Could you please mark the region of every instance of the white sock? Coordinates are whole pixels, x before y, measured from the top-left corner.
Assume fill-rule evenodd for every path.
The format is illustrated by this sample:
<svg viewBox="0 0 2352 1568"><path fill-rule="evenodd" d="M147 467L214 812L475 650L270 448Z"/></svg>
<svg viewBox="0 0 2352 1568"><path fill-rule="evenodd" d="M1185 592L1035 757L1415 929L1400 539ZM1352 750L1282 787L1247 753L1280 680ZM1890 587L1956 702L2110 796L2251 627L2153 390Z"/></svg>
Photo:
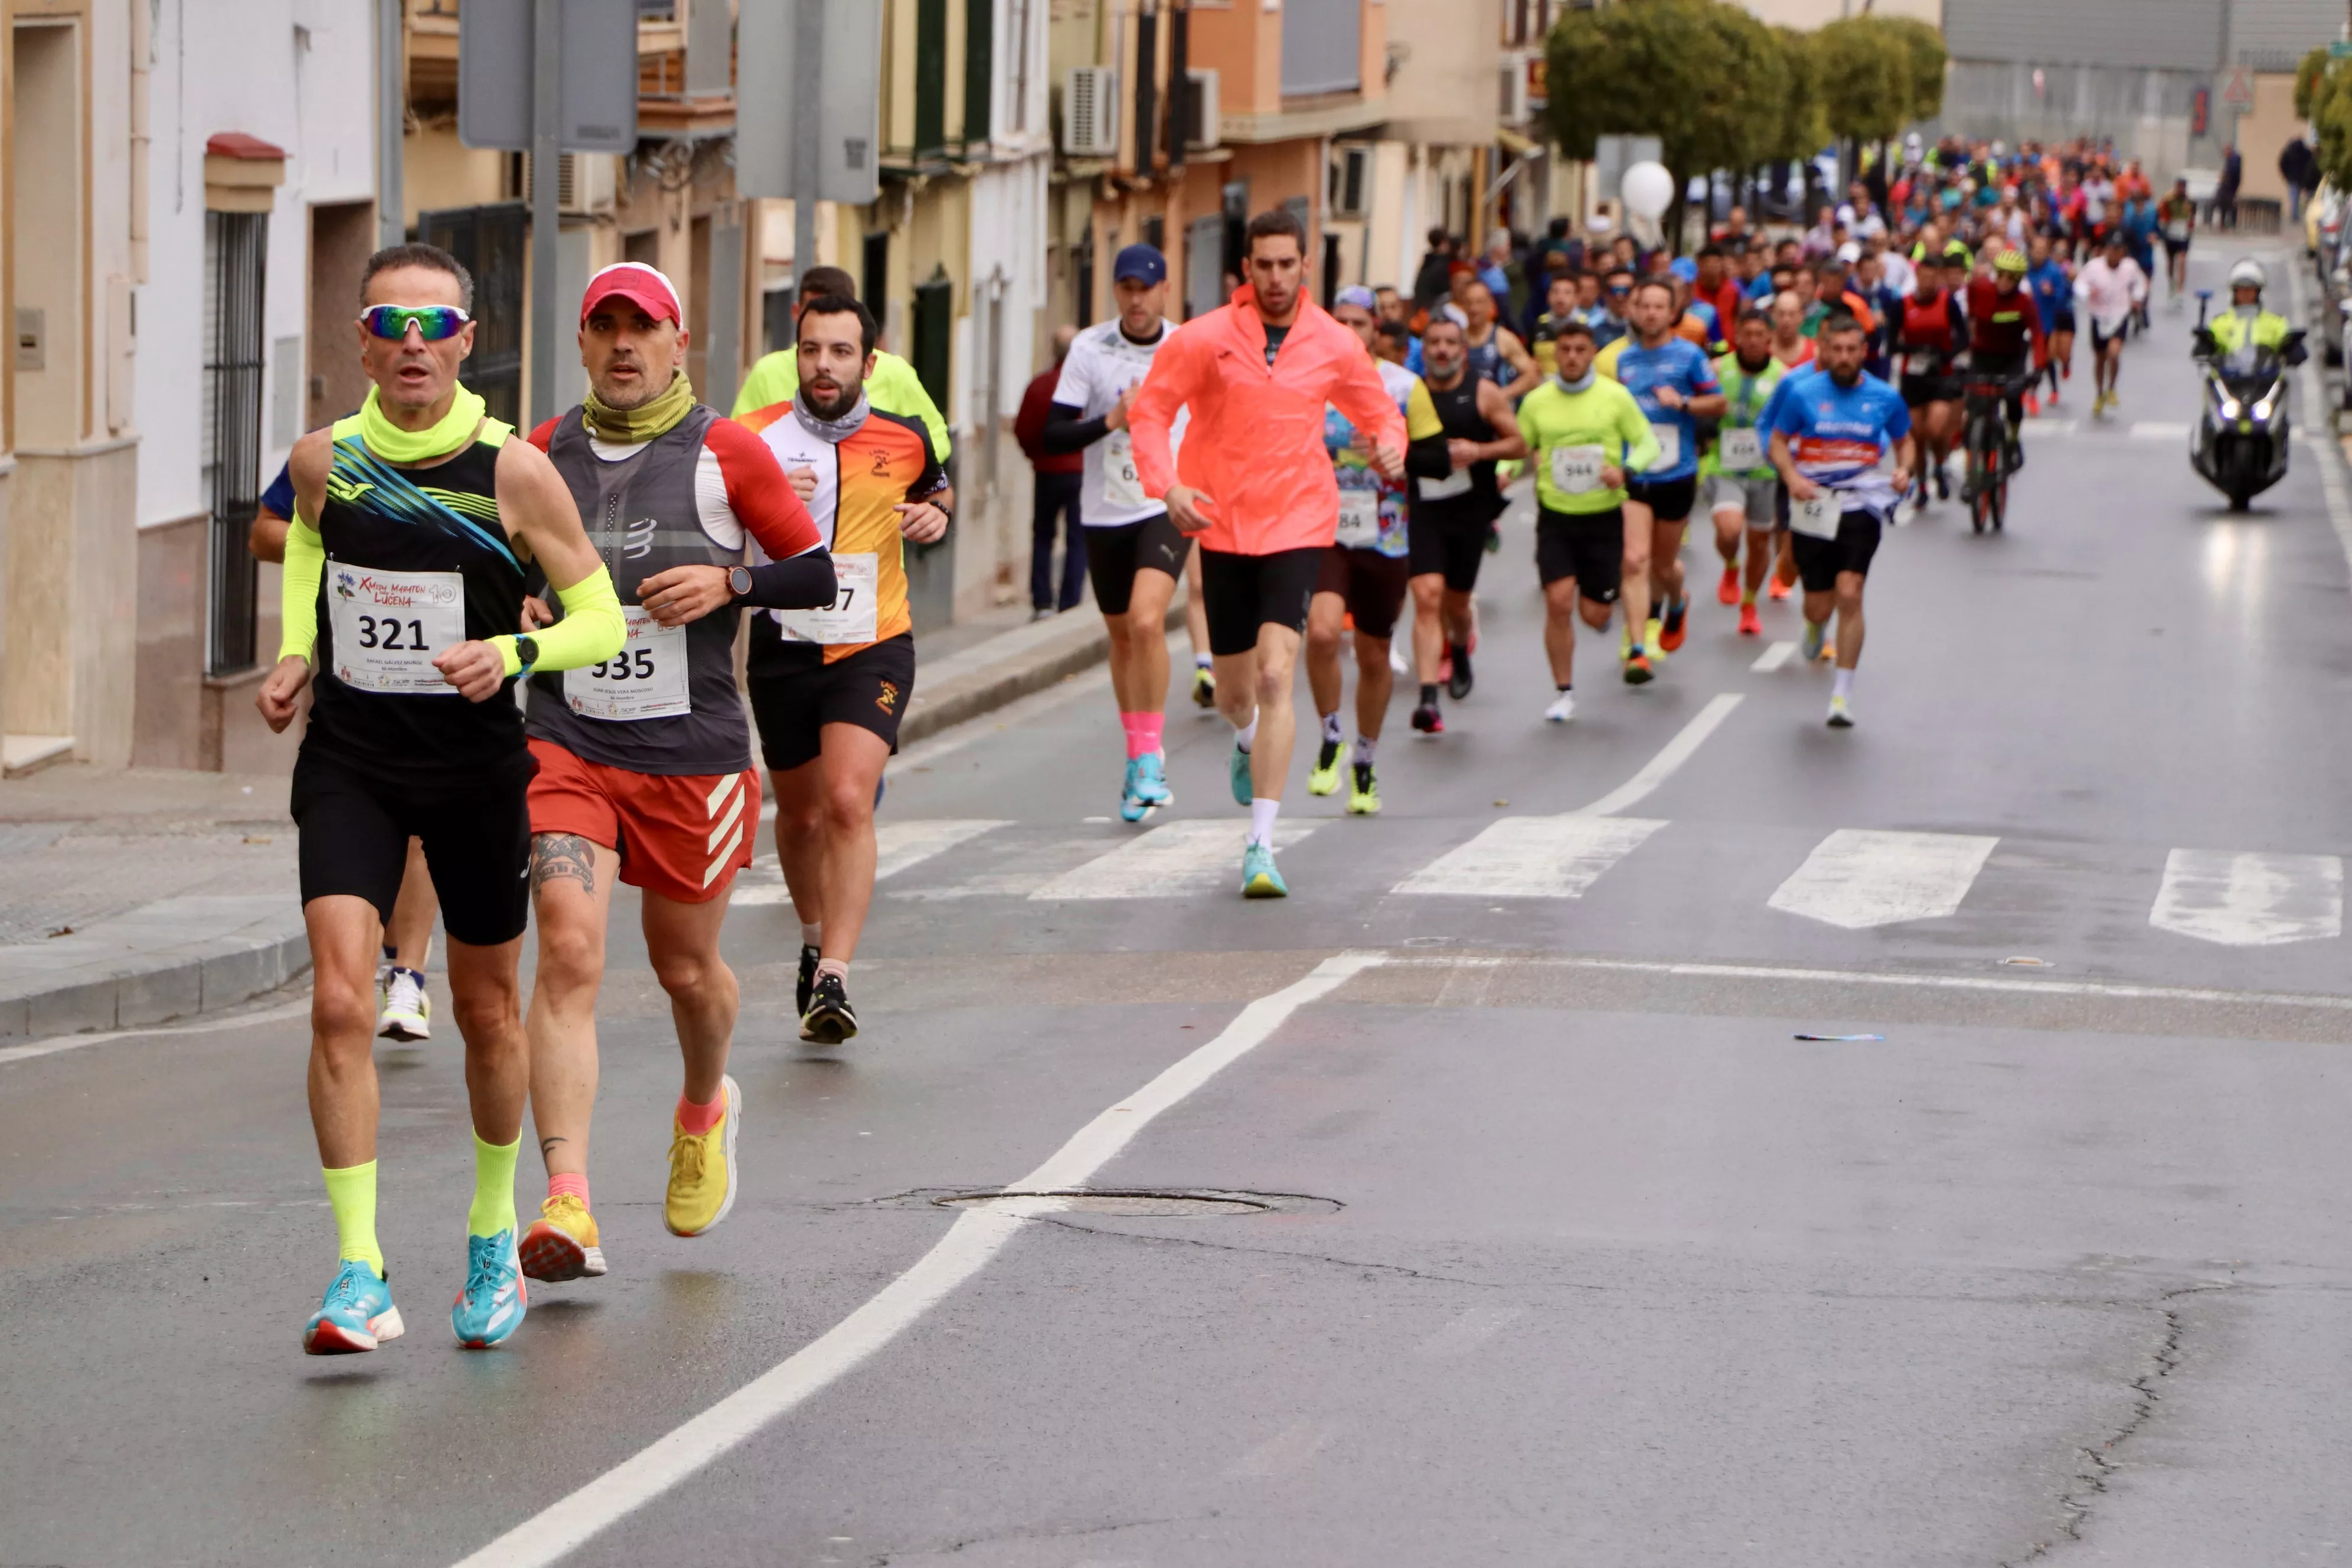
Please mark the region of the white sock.
<svg viewBox="0 0 2352 1568"><path fill-rule="evenodd" d="M1834 672L1833 686L1833 696L1840 698L1850 698L1855 673L1855 669L1840 668Z"/></svg>
<svg viewBox="0 0 2352 1568"><path fill-rule="evenodd" d="M1213 661L1210 656L1206 655L1195 654L1195 660L1196 669L1204 670L1211 670L1213 667Z"/></svg>
<svg viewBox="0 0 2352 1568"><path fill-rule="evenodd" d="M1368 766L1373 764L1377 742L1376 739L1360 736L1355 740L1351 760L1356 763Z"/></svg>
<svg viewBox="0 0 2352 1568"><path fill-rule="evenodd" d="M801 923L802 942L803 946L822 947L822 922L814 923L804 921Z"/></svg>
<svg viewBox="0 0 2352 1568"><path fill-rule="evenodd" d="M1252 818L1252 828L1249 836L1250 841L1271 848L1275 823L1280 807L1280 800L1259 797L1253 800L1251 807Z"/></svg>
<svg viewBox="0 0 2352 1568"><path fill-rule="evenodd" d="M1234 731L1236 744L1243 752L1247 753L1252 750L1258 728L1258 716L1255 711L1249 723L1244 727L1237 727Z"/></svg>
<svg viewBox="0 0 2352 1568"><path fill-rule="evenodd" d="M1344 731L1339 715L1336 711L1322 716L1322 737L1325 742L1335 745L1344 742Z"/></svg>

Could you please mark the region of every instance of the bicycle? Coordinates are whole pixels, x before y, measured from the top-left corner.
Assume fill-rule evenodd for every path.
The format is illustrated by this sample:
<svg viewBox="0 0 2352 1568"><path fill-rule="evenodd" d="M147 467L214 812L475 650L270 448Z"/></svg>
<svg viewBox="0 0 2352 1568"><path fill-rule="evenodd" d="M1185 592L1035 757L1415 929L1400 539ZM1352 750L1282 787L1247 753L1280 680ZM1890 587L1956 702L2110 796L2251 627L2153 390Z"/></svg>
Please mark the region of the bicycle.
<svg viewBox="0 0 2352 1568"><path fill-rule="evenodd" d="M2004 402L2012 395L2021 395L2034 379L2030 371L1995 381L1969 379L1965 384L1964 444L1968 458L1963 491L1969 507L1972 531L1982 534L1989 525L1994 532L2004 531L2008 483L2016 465L2011 462Z"/></svg>

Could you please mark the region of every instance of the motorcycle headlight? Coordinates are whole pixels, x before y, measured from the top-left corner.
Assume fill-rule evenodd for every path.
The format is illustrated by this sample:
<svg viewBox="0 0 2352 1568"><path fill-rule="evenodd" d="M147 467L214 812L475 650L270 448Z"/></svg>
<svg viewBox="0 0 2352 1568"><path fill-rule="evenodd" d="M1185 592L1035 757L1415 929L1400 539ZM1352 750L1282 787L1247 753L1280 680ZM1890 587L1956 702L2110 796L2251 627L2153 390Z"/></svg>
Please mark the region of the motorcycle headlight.
<svg viewBox="0 0 2352 1568"><path fill-rule="evenodd" d="M2240 416L2242 408L2238 400L2226 392L2216 392L2220 417L2224 420L2234 420Z"/></svg>
<svg viewBox="0 0 2352 1568"><path fill-rule="evenodd" d="M2254 417L2266 419L2270 416L2284 390L2284 383L2276 383L2260 400L2253 405L2252 413Z"/></svg>

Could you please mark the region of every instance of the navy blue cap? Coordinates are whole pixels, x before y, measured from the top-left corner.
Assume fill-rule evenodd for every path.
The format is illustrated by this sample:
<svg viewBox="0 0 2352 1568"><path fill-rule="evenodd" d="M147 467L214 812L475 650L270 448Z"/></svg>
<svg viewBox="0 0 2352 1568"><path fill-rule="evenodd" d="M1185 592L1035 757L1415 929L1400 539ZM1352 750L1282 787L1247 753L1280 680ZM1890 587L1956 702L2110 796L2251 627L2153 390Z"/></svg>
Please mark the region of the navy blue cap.
<svg viewBox="0 0 2352 1568"><path fill-rule="evenodd" d="M1149 244L1137 243L1122 247L1114 262L1112 275L1114 281L1133 279L1149 286L1162 282L1167 275L1167 264L1160 251Z"/></svg>

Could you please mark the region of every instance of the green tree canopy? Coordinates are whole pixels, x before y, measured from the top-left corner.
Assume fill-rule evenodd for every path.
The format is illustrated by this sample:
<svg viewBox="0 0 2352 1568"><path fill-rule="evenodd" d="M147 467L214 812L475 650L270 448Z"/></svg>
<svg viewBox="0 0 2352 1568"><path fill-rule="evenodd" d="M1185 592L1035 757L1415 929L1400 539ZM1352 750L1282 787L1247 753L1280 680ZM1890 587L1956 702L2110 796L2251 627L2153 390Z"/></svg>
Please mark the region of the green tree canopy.
<svg viewBox="0 0 2352 1568"><path fill-rule="evenodd" d="M1908 119L1914 121L1932 120L1941 113L1948 55L1939 30L1916 17L1870 17L1864 19L1890 32L1902 42L1908 55L1911 98Z"/></svg>
<svg viewBox="0 0 2352 1568"><path fill-rule="evenodd" d="M1611 133L1658 136L1664 163L1681 177L1757 162L1783 129L1787 91L1780 75L1785 58L1771 32L1740 7L1717 0L1625 0L1622 5L1565 13L1548 39L1547 109L1553 137L1570 156L1590 158L1598 137Z"/></svg>
<svg viewBox="0 0 2352 1568"><path fill-rule="evenodd" d="M2326 47L2310 50L2299 63L2296 73L2294 105L2296 117L2308 121L2315 119L2314 93L2328 71L2329 58Z"/></svg>
<svg viewBox="0 0 2352 1568"><path fill-rule="evenodd" d="M1828 23L1815 34L1814 52L1829 127L1834 136L1859 141L1879 141L1897 136L1910 118L1918 97L1912 81L1912 51L1906 41L1878 18L1865 16Z"/></svg>

